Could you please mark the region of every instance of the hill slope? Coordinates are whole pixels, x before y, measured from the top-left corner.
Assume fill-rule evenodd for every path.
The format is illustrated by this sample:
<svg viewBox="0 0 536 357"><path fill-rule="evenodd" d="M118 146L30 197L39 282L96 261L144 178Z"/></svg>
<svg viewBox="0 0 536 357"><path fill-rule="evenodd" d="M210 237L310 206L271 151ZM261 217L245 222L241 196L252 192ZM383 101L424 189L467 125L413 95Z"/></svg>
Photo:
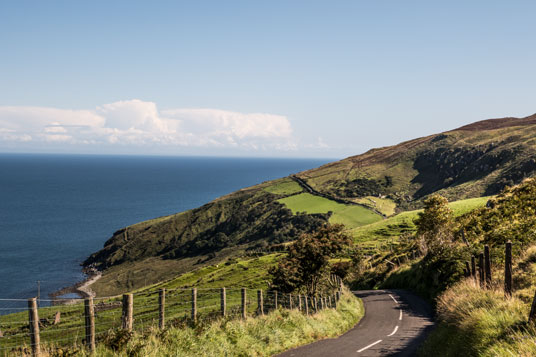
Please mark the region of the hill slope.
<svg viewBox="0 0 536 357"><path fill-rule="evenodd" d="M423 197L434 192L439 192L451 201L497 194L504 186L519 183L523 178L533 176L536 171L536 115L521 119L511 118L485 120L443 133L416 139L393 146L377 149L298 174L294 177L275 180L235 192L193 210L136 224L116 232L106 243L102 250L90 256L84 263L85 268L102 270L117 277L116 290L140 287L141 276L150 283L240 254L247 250L266 250L290 240L327 222L343 222L353 229L378 221L385 215L419 207Z"/></svg>
<svg viewBox="0 0 536 357"><path fill-rule="evenodd" d="M417 206L420 199L431 193L439 191L451 201L459 199L497 194L503 188L518 183L525 177L532 176L536 169L536 114L522 119L510 118L484 120L448 132L412 140L393 146L371 150L364 154L347 158L298 175L316 190L336 197L354 200L361 197L383 195L394 200L399 207Z"/></svg>

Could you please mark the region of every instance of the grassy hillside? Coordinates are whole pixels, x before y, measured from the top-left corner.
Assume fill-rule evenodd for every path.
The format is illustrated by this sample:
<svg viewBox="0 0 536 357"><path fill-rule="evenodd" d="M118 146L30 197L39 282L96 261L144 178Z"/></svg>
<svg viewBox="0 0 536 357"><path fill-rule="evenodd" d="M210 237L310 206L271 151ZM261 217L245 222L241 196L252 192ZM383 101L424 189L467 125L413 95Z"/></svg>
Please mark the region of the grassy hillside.
<svg viewBox="0 0 536 357"><path fill-rule="evenodd" d="M170 269L170 265L164 264L169 261L151 263L151 260L143 261L138 264L130 264L111 268L109 274L104 274L102 278L92 285L92 289L100 296L111 296L123 291L137 289L141 291L155 291L161 288L188 288L192 287L207 288L218 288L228 286L240 286L253 289L266 288L270 279L268 275L268 268L276 264L281 254L275 253L256 257L229 257L213 265L209 263L196 265L182 271ZM127 286L123 285L126 280L128 282ZM168 262L176 262L174 259ZM139 270L135 269L139 266Z"/></svg>
<svg viewBox="0 0 536 357"><path fill-rule="evenodd" d="M376 246L388 240L392 240L398 238L401 234L408 233L412 233L416 231L414 221L422 210L405 211L392 217L367 225L355 228L351 230L355 242L365 246ZM480 207L484 207L491 197L480 197L476 198L461 200L449 203L449 206L452 210L455 217L460 216Z"/></svg>
<svg viewBox="0 0 536 357"><path fill-rule="evenodd" d="M96 269L104 272L101 285L108 283L108 292L118 292L157 282L205 266L217 264L231 257L239 257L249 251L264 251L294 239L302 233L309 232L327 222L345 224L358 241L377 247L377 242L412 230L412 218L415 213L403 212L420 208L422 199L432 192L439 192L452 201L496 194L507 185L513 185L536 173L536 115L522 119L508 118L478 122L452 131L413 140L393 146L377 149L298 174L301 184L290 177L267 182L232 193L196 209L132 225L116 232L105 244L103 249L90 256L83 264L88 271ZM402 212L392 220L383 220L379 213L388 216ZM468 210L473 204L466 202ZM349 200L360 205L350 204Z"/></svg>
<svg viewBox="0 0 536 357"><path fill-rule="evenodd" d="M482 251L485 244L489 245L493 262L500 264L504 258L504 244L509 240L513 242L513 253L518 256L530 245L536 243L536 191L536 179L526 179L523 183L512 188L508 188L494 197L467 200L451 203L454 213L459 215L450 225L448 231L441 236L445 245L438 253L425 255L422 259L418 257L426 253L421 238L412 234L406 235L394 248L370 258L369 262L373 267L356 279L356 286L371 285L379 287L402 288L410 289L426 297L432 299L460 277L465 263L472 255L477 256ZM381 239L402 231L414 234L415 228L411 223L417 212L406 212L388 220L364 227L361 238L377 235ZM402 262L399 266L393 266L385 261ZM388 224L382 227L382 223Z"/></svg>
<svg viewBox="0 0 536 357"><path fill-rule="evenodd" d="M395 201L400 208L415 206L421 198L433 192L439 192L451 201L473 197L496 194L505 186L518 183L525 177L533 175L536 169L536 134L535 115L521 119L509 118L483 121L451 131L405 142L398 145L372 150L362 155L355 156L298 174L301 178L318 191L338 197L349 199L359 197L383 195Z"/></svg>

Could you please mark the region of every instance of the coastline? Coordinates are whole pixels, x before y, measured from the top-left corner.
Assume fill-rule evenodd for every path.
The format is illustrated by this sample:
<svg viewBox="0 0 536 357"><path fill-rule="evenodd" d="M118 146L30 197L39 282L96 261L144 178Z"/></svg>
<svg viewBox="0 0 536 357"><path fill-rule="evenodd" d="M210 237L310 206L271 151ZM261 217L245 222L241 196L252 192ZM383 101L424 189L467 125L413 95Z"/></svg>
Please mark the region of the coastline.
<svg viewBox="0 0 536 357"><path fill-rule="evenodd" d="M61 296L69 294L77 294L81 298L92 298L96 297L96 293L91 289L91 285L102 277L102 273L98 272L94 272L87 275L87 278L71 286L66 287L58 290L48 295L53 299L57 299L59 303L68 303L77 299L74 298L67 298L63 299Z"/></svg>
<svg viewBox="0 0 536 357"><path fill-rule="evenodd" d="M96 293L91 289L91 285L101 278L103 274L99 272L89 277L84 281L83 281L81 285L77 288L76 289L78 293L85 297L92 297L92 298L96 297Z"/></svg>

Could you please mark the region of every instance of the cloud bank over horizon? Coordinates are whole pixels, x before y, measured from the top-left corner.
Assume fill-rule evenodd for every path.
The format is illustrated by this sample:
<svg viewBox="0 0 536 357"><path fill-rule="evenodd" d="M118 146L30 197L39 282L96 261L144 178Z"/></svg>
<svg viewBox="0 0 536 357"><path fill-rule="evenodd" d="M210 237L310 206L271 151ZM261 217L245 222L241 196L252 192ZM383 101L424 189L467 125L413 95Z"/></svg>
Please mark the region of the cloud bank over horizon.
<svg viewBox="0 0 536 357"><path fill-rule="evenodd" d="M291 123L286 116L264 113L244 113L215 109L203 109L185 108L158 110L156 103L134 99L101 105L91 110L74 110L45 107L19 106L0 106L0 147L23 148L71 147L84 148L105 147L113 149L118 147L127 148L162 150L189 148L214 149L230 149L244 151L295 151L296 146Z"/></svg>

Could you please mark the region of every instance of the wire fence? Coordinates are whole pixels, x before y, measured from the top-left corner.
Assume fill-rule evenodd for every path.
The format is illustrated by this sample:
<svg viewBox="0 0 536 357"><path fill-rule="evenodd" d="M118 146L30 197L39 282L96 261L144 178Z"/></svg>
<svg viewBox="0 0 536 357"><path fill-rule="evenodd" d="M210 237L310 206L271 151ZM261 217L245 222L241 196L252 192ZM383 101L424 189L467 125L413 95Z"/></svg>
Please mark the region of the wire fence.
<svg viewBox="0 0 536 357"><path fill-rule="evenodd" d="M311 314L326 308L335 308L340 297L340 289L328 294L315 296L286 294L272 290L266 291L241 288L176 288L127 294L120 296L79 299L70 299L59 304L57 300L40 300L46 303L38 306L36 298L28 299L0 299L10 307L4 307L0 316L0 356L22 355L37 356L48 353L52 354L58 349L68 347L93 351L95 346L119 332L145 332L151 329L162 329L183 324L194 324L199 321L220 318L244 318L263 315L277 309L297 309L306 314Z"/></svg>

